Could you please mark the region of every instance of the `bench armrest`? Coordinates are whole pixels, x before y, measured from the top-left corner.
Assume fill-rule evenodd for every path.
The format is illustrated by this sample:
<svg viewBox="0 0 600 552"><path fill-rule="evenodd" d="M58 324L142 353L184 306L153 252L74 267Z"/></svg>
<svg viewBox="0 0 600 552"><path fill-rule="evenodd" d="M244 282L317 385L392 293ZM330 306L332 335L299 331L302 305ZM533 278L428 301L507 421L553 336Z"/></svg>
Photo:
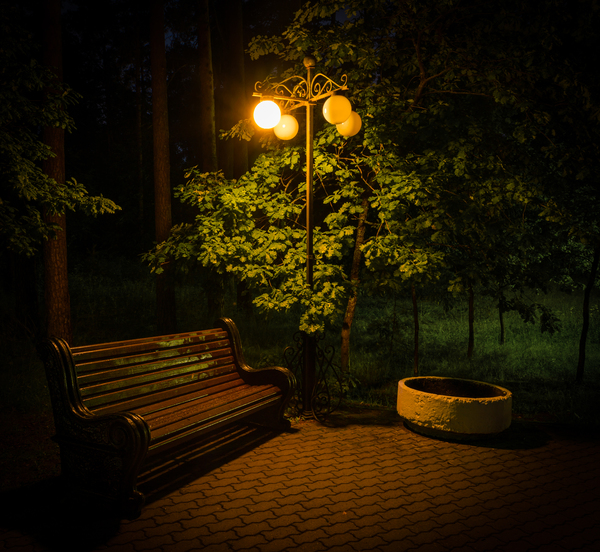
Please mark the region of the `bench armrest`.
<svg viewBox="0 0 600 552"><path fill-rule="evenodd" d="M102 415L93 414L83 403L77 381L75 366L70 348L64 339L52 338L44 341L38 350L44 362L53 410L56 433L54 439L61 448L61 470L66 479L74 482L79 489L98 496L128 496L127 503L122 505L125 510L137 512L143 502L143 497L135 488L136 479L147 452L150 439L150 431L146 422L139 415L129 412L124 412ZM115 484L121 488L115 489Z"/></svg>
<svg viewBox="0 0 600 552"><path fill-rule="evenodd" d="M279 412L280 419L282 419L286 408L293 395L296 384L296 380L294 374L285 367L277 366L268 367L257 369L250 367L245 361L242 348L241 338L236 325L230 318L221 318L216 321L215 325L228 333L232 345L234 357L241 376L247 383L254 385L268 384L275 385L281 389L283 400L280 407Z"/></svg>

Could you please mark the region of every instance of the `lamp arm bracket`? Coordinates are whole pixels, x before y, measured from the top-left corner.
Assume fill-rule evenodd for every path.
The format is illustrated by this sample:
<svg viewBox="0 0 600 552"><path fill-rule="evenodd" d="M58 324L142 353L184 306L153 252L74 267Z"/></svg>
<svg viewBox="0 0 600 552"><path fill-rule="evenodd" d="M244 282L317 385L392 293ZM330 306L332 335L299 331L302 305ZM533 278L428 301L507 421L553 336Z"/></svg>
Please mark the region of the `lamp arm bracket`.
<svg viewBox="0 0 600 552"><path fill-rule="evenodd" d="M348 90L347 83L347 75L341 75L341 84L337 83L322 73L317 73L312 79L310 85L310 100L317 101L323 98L328 97L342 90Z"/></svg>

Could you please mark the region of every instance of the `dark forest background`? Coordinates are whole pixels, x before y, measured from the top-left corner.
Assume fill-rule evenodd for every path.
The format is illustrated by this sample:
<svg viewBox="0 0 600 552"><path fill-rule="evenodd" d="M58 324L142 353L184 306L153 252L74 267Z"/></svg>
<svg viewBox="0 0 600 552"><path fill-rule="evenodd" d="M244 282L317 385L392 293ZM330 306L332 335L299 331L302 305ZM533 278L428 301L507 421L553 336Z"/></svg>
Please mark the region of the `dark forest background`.
<svg viewBox="0 0 600 552"><path fill-rule="evenodd" d="M187 170L197 165L202 172L220 170L227 180L245 175L263 151L260 132L250 140L218 139L219 133L252 116L254 83L296 67L298 61L269 53L252 60L246 50L252 38L281 36L303 5L302 0L167 0L163 2L66 0L2 2L4 25L15 23L6 51L22 52L21 61L31 59L44 66L47 52L48 6L60 7L62 80L74 101L65 106L74 126L64 134L65 177L85 185L74 205L83 197L108 198L120 208L95 217L79 208L66 211L66 245L72 318L72 341L74 345L155 334L166 328L189 329L204 327L222 313L239 319L250 344L249 356L259 364L279 363L281 350L298 325L285 319L260 320L232 279L223 279L201 265L177 274L171 304L178 304L175 323L160 324L161 306L156 304L155 277L140 258L158 241L156 227L156 123L154 118L151 37L154 8L163 14L168 110L168 185L171 190L183 187ZM476 288L479 357L465 363L466 337L455 333L455 327L467 328L465 290L448 299L448 281L442 291L422 285L417 309L409 288L366 298L354 330L355 372L365 390L385 387L391 396L398 379L413 371L414 312L420 310L423 343L420 351L423 370L430 374L444 372L468 376L489 368L478 376L494 381L547 380L559 387L567 380L583 380L580 350L582 325L589 336L586 379L598 381L599 340L596 274L599 258L597 173L598 103L598 36L577 22L598 17L598 3L586 0L564 10L566 2L550 2L573 31L573 41L564 43L559 53L569 60L571 82L560 82L555 73L534 72L541 108L530 105L525 116L515 108L498 127L540 115L540 121L523 123L525 139L546 124L539 113L546 108L559 122L548 130L555 158L547 163L539 152L540 133L521 149L506 140L507 159L534 159L545 171L558 173L552 162L568 175L551 181L543 198L556 220L535 229L542 237L548 228L563 226L536 277L540 287L531 286L529 303L509 304L512 296L481 299ZM12 346L4 374L41 374L34 345L50 331L48 320L53 312L44 290L55 276L44 259L42 238L22 252L3 246L0 250L2 302L0 334ZM210 72L213 81L215 157L207 145L206 110L210 103L203 79ZM197 213L192 207L173 200L171 225L193 221ZM489 106L471 109L477 100L453 97L455 114L488 113ZM316 32L337 27L344 14L332 15L306 23ZM439 133L413 120L406 127L425 143ZM506 309L506 348L498 349L498 315ZM385 100L364 99L363 109L385 109ZM566 91L557 101L544 96L545 86ZM443 113L440 122L459 128L461 124ZM2 180L2 195L12 198L9 182ZM553 393L544 399L543 411L557 398ZM558 355L567 345L574 352L567 358ZM32 130L42 140L40 119ZM3 75L2 87L12 83L12 75ZM521 86L516 65L510 77ZM43 396L42 382L31 398ZM361 93L368 99L368 82L364 84ZM469 31L451 29L462 38ZM549 133L569 129L557 138ZM206 67L207 43L211 68ZM363 126L376 125L364 117ZM583 97L588 104L578 110ZM336 2L311 3L331 6ZM33 164L43 167L40 157Z"/></svg>

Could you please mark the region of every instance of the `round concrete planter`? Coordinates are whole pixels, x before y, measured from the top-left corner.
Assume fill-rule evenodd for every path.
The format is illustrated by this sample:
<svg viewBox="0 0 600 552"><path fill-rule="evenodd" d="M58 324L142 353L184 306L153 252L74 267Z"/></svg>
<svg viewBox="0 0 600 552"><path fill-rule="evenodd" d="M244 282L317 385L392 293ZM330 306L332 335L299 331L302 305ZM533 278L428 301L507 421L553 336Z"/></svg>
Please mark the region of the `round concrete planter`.
<svg viewBox="0 0 600 552"><path fill-rule="evenodd" d="M510 426L512 414L512 393L507 389L491 384L466 379L439 377L412 377L399 381L398 389L397 410L407 426L417 432L436 437L451 439L475 439L493 435L501 432Z"/></svg>

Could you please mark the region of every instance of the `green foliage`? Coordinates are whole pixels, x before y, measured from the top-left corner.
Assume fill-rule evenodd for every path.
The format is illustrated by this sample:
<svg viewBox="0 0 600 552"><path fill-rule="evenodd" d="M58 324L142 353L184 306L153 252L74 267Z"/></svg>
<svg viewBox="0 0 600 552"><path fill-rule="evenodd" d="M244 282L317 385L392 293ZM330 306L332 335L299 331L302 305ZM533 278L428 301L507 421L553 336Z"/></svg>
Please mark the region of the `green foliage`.
<svg viewBox="0 0 600 552"><path fill-rule="evenodd" d="M73 121L67 111L68 107L78 100L78 95L57 79L53 72L36 61L28 33L18 24L18 10L8 7L4 2L0 7L0 173L2 180L2 194L0 198L0 245L19 254L32 256L42 241L53 236L56 228L42 220L42 209L46 209L49 214L61 214L67 210L79 210L91 215L113 212L119 208L107 198L89 196L84 186L73 178L65 183L58 183L43 173L40 162L53 156L48 146L43 143L40 137L40 130L45 127L55 127L70 131L74 129Z"/></svg>
<svg viewBox="0 0 600 552"><path fill-rule="evenodd" d="M164 264L172 259L196 262L203 266L210 266L220 274L231 273L239 281L244 281L257 292L253 303L263 311L286 312L298 305L302 306L304 313L300 322L301 328L311 333L322 329L324 323L334 321L342 308L347 292L344 275L340 263L352 243L352 237L332 218L314 232L314 250L316 258L315 287L312 291L304 283L304 266L306 255L305 232L302 222L303 196L306 184L295 177L300 161L299 150L293 149L279 149L271 155L262 155L249 173L236 181L226 180L222 174L199 173L197 169L189 170L187 184L175 192L182 202L197 207L198 213L194 224L183 224L174 228L170 238L144 257L160 273ZM326 171L324 161L316 166Z"/></svg>
<svg viewBox="0 0 600 552"><path fill-rule="evenodd" d="M590 207L592 167L599 157L583 136L597 136L596 122L567 135L567 120L580 122L595 109L589 72L580 73L574 65L580 45L592 41L591 24L572 21L565 2L503 2L354 0L347 2L325 0L306 4L282 36L253 38L248 49L252 59L275 53L287 69L276 76L279 80L306 73L301 61L308 52L316 55L318 70L335 79L347 74L350 100L363 121L363 131L347 141L339 137L332 126L318 127L314 142L316 222L315 237L315 285L312 293L304 284L303 272L305 232L302 223L304 168L300 137L286 145L264 139L265 152L249 173L232 183L217 175L191 173L180 199L200 209L194 224L176 228L171 238L146 257L157 270L171 259L188 259L229 272L259 291L254 303L267 311L284 311L299 304L303 310L300 328L312 332L335 323L351 290L349 271L363 199L368 198L367 232L361 250L363 263L359 286L372 293L434 286L437 295L459 296L476 283L499 301L504 292L540 286L558 272L549 260L577 231L595 239L600 235ZM243 124L229 135L249 137ZM542 313L548 331L554 326L550 315ZM518 312L538 311L540 306L528 304ZM583 168L573 160L584 150ZM573 193L572 182L581 182Z"/></svg>

